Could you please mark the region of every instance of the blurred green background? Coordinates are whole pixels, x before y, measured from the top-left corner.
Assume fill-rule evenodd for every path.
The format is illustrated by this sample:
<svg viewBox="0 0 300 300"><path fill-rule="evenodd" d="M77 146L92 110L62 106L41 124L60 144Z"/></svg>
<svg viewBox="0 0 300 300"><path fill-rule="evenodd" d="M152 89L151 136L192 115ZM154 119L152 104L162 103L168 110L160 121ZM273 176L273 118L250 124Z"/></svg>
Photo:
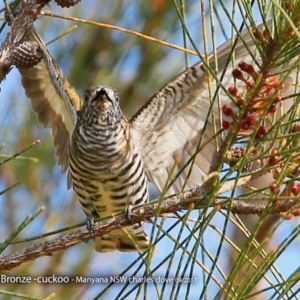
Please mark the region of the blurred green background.
<svg viewBox="0 0 300 300"><path fill-rule="evenodd" d="M85 221L85 216L73 192L66 189L66 176L61 175L54 156L54 152L49 131L42 128L38 123L21 86L19 73L14 68L1 85L0 133L1 154L11 155L25 148L37 139L41 140L40 144L26 152L23 156L37 158L38 162L22 159L16 159L0 166L0 192L20 180L20 184L0 197L1 242L14 230L27 215L35 213L41 206L45 206L45 210L35 221L19 234L18 239L24 238L48 232ZM54 38L75 24L78 26L77 30L48 46L49 50L68 78L72 85L76 87L80 95L91 85L111 85L119 91L123 112L129 117L159 89L187 66L199 61L199 57L187 56L183 53L131 35L111 30L53 18L43 17L35 22L37 30L46 42ZM112 24L139 32L181 46L185 46L185 40L181 23L173 1L163 0L141 1L137 0L115 1L106 0L82 1L71 9L63 9L52 3L49 9L56 13ZM121 254L117 252L109 254L100 254L93 251L93 243L89 242L57 253L50 257L43 257L3 273L9 275L29 275L34 277L52 275L71 277L77 275L88 277L103 277L120 274L132 262L138 259L138 254ZM172 295L182 299L186 297L193 299L199 298L204 286L207 299L212 299L219 289L214 279L206 283L200 266L202 262L209 268L212 263L202 251L190 261L191 257L185 256L179 251L172 261L165 259L175 244L166 236L158 245L158 252L154 257L151 267L159 266L155 276L175 277L177 269L186 277L195 277L198 281L191 285L183 285ZM203 1L205 9L201 11L201 2L192 0L178 1L179 7L183 7L187 27L200 52L203 52L203 43L201 13L215 22L215 43L220 46L231 34L230 24L219 1L215 1L216 11L209 7L213 2ZM83 284L45 284L33 283L21 285L0 285L0 290L7 290L42 298L55 291L58 299L92 299L108 285L102 284L89 285ZM207 230L207 235L202 240L211 254L215 256L220 236L213 230ZM124 297L135 285L127 286L117 284L100 299L114 299L118 293ZM140 294L136 288L130 297L144 298L159 297L154 284L149 284ZM221 258L218 262L220 269L226 269L229 250L224 247ZM11 245L4 254L15 252L35 243ZM235 1L222 1L231 14L237 7ZM143 260L137 260L136 264L126 274L132 275ZM170 284L161 299L170 298L172 286ZM214 226L223 226L223 217L213 219ZM299 263L299 255L293 253L287 258ZM176 238L181 228L179 224L170 234ZM10 28L6 26L0 37L2 42ZM234 16L238 27L241 23L241 18L238 12ZM209 30L207 36L210 50L213 42ZM167 220L164 225L167 230L175 221ZM222 281L221 271L216 271L216 278ZM166 274L167 264L171 263L170 274ZM136 276L143 277L143 266ZM199 218L199 212L194 212L191 217ZM145 225L148 232L152 230L152 225ZM258 8L254 7L252 12L257 13ZM189 41L186 46L193 50ZM189 233L185 232L181 237L182 239ZM286 227L293 228L292 222Z"/></svg>

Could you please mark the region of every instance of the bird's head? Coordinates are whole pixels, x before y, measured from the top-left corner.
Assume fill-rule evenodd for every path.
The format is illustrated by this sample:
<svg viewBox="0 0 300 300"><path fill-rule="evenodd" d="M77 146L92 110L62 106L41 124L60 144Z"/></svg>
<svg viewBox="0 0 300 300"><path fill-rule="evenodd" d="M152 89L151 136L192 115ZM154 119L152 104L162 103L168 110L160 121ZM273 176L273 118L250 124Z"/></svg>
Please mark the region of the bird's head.
<svg viewBox="0 0 300 300"><path fill-rule="evenodd" d="M115 118L113 119L118 119L119 115L122 115L121 110L119 104L119 96L117 92L113 88L105 86L96 86L92 87L85 91L84 95L84 99L82 107L80 111L78 111L78 117L82 119L100 119L105 120Z"/></svg>

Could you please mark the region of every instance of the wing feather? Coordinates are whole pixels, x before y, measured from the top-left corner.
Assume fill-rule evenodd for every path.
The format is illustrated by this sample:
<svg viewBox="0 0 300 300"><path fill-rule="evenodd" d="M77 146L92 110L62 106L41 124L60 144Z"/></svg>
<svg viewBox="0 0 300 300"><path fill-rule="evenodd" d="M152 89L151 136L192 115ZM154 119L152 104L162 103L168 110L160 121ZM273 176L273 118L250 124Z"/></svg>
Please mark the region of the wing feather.
<svg viewBox="0 0 300 300"><path fill-rule="evenodd" d="M207 175L217 144L217 139L212 138L214 134L213 122L204 123L210 113L214 115L218 128L220 128L219 106L216 99L212 104L208 84L208 73L202 61L184 71L158 92L131 118L132 125L131 129L140 147L146 173L149 179L159 190L163 190L167 181L176 180L168 190L167 194L172 194L181 191L184 186L189 188L201 183L203 175ZM228 86L233 84L233 79L231 75L232 67L226 65L232 52L232 41L231 39L217 49L217 63L212 54L209 59L209 64L212 69L219 69L218 78L221 78L222 71L225 70L225 75L222 84ZM253 62L255 50L255 44L247 29L241 33L242 38L237 42L234 52L236 59ZM216 80L212 80L212 91L216 92L218 85ZM219 94L230 101L224 91L220 89ZM200 152L195 156L196 148ZM182 170L189 160L189 165Z"/></svg>
<svg viewBox="0 0 300 300"><path fill-rule="evenodd" d="M33 109L37 116L38 121L42 124L45 129L50 127L55 149L55 154L58 158L58 163L61 167L62 173L66 172L68 167L68 147L71 135L76 123L76 111L80 109L81 105L81 100L74 89L70 85L60 69L51 56L42 40L33 27L26 41L36 41L40 46L44 56L40 63L32 68L24 70L20 69L22 84L25 90L26 95L30 100Z"/></svg>

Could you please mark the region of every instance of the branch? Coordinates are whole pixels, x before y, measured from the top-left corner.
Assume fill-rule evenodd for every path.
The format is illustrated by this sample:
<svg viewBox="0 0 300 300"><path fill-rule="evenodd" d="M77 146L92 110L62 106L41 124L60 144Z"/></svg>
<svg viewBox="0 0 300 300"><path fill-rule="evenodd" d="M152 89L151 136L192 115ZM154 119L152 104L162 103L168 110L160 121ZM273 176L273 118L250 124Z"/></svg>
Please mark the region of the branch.
<svg viewBox="0 0 300 300"><path fill-rule="evenodd" d="M40 14L43 7L51 2L51 0L21 0L22 7L14 18L12 23L11 32L7 36L4 42L1 46L0 51L0 83L4 80L6 76L10 71L12 67L13 63L12 53L13 49L21 43L26 39L26 34ZM81 0L55 0L56 3L62 7L70 7L75 5Z"/></svg>
<svg viewBox="0 0 300 300"><path fill-rule="evenodd" d="M148 220L156 216L160 216L164 214L179 212L186 209L192 205L202 208L207 206L207 200L205 194L206 188L199 187L190 191L181 193L173 197L165 199L160 203L153 204L133 209L130 222L124 214L107 220L96 223L93 228L96 237L102 236L118 228L135 224ZM0 270L9 270L25 262L36 259L43 256L50 256L55 252L68 248L80 243L88 241L92 239L90 233L86 228L43 243L36 244L16 253L2 256L0 260ZM268 202L258 205L235 200L229 203L223 199L217 198L215 202L210 205L212 207L219 207L225 210L230 209L231 213L244 214L255 214L260 215L268 208L268 214L282 214L293 209L297 210L297 207L300 207L300 200L282 201L273 208L268 207ZM222 192L228 188L226 186Z"/></svg>
<svg viewBox="0 0 300 300"><path fill-rule="evenodd" d="M0 84L6 76L10 71L13 64L12 54L12 50L23 41L26 36L26 33L33 24L37 18L42 8L52 0L28 0L26 1L22 1L22 8L17 14L12 23L11 32L7 35L5 40L2 45L0 51Z"/></svg>

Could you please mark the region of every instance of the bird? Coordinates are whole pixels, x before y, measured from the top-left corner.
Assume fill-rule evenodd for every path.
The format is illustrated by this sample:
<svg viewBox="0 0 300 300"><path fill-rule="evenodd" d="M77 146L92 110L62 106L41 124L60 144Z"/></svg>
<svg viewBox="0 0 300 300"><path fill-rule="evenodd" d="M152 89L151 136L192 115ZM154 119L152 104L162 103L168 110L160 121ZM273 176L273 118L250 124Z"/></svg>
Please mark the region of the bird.
<svg viewBox="0 0 300 300"><path fill-rule="evenodd" d="M201 61L183 71L152 96L131 118L127 119L122 112L118 93L114 88L103 85L94 86L86 90L82 99L71 85L49 52L33 26L26 40L37 43L42 52L41 61L29 68L19 68L22 84L40 123L46 128L50 128L59 164L63 173L68 172L68 188L73 188L87 217L87 227L91 229L95 217L111 216L119 212L125 212L129 219L132 206L147 203L149 199L147 180L165 195L171 195L201 184L203 176L207 175L221 135L216 136L217 131L221 128L221 117L218 99L223 103L232 103L227 92L222 88L233 84L232 71L235 65L230 61L233 54L236 61L243 60L255 65L257 61L255 55L256 45L248 29L241 31L233 48L232 38L216 49L217 56L210 54L206 62ZM144 230L144 224L140 223L116 230L96 239L95 246L96 251L105 253L117 250L122 252L145 251L150 248L150 240Z"/></svg>

